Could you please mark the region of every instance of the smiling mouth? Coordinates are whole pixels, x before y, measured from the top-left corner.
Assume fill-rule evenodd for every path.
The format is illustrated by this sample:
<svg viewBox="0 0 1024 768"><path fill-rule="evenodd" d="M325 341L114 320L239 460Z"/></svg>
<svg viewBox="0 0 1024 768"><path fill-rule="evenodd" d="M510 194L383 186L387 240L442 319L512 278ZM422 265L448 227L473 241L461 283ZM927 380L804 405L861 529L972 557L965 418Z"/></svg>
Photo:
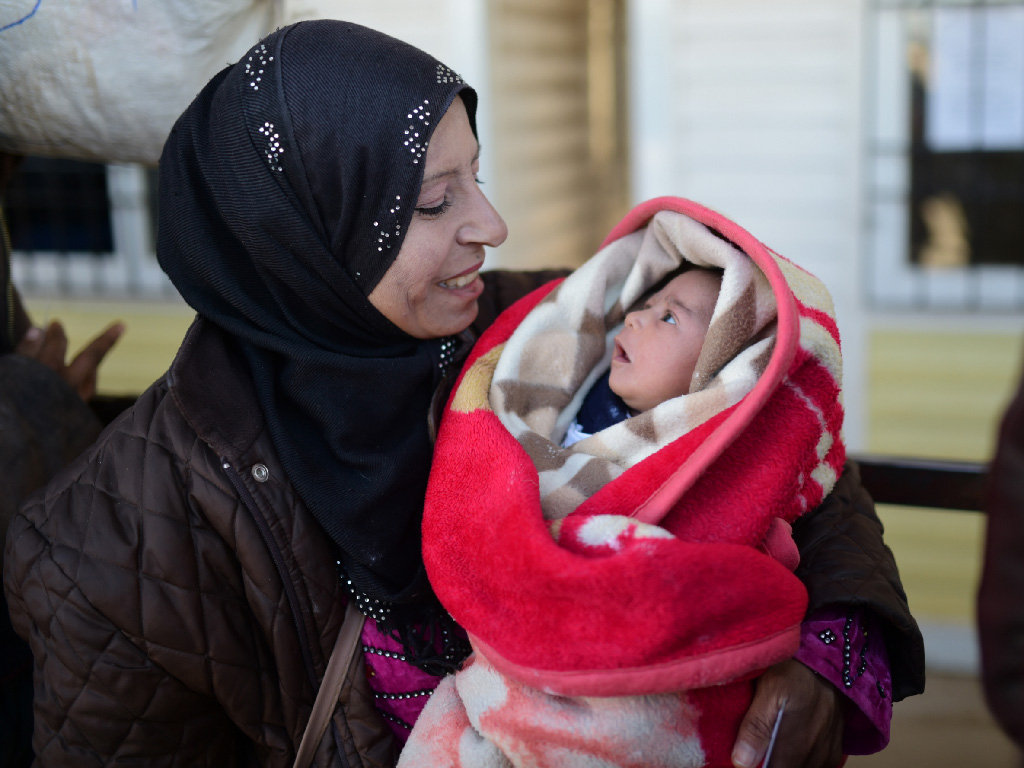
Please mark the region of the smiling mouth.
<svg viewBox="0 0 1024 768"><path fill-rule="evenodd" d="M454 289L462 288L470 284L479 277L479 268L468 273L441 281L438 285L443 288Z"/></svg>

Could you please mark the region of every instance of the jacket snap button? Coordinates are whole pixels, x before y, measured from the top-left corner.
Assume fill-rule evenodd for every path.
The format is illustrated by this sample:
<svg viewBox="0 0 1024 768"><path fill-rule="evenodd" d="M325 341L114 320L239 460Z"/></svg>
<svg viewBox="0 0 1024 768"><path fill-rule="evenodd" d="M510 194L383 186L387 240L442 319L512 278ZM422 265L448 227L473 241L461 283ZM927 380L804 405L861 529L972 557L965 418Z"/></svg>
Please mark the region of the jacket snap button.
<svg viewBox="0 0 1024 768"><path fill-rule="evenodd" d="M266 482L269 478L269 470L263 463L257 463L252 468L251 472L254 479L260 483Z"/></svg>

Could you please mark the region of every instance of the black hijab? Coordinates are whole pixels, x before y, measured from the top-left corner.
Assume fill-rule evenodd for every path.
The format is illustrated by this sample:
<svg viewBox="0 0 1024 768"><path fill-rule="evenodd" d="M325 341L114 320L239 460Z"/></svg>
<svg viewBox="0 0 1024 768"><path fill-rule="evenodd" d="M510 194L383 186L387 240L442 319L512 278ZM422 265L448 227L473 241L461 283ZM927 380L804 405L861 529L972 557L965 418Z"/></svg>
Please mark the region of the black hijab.
<svg viewBox="0 0 1024 768"><path fill-rule="evenodd" d="M399 253L422 182L427 144L437 123L457 95L464 101L475 134L476 95L455 73L422 51L375 31L349 23L323 20L298 23L271 34L237 63L217 74L175 124L160 160L158 260L189 304L236 339L248 361L261 409L276 450L301 498L338 547L342 564L357 593L395 605L418 606L431 599L420 552L420 522L432 447L426 422L431 396L440 378L441 340L419 341L399 330L366 299Z"/></svg>

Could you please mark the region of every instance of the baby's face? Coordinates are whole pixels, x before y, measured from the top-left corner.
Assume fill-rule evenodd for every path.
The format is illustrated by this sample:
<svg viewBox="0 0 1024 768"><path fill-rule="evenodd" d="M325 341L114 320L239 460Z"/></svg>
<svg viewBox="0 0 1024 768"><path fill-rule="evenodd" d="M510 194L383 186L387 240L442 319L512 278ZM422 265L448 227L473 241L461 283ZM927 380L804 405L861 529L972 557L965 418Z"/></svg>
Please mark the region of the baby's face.
<svg viewBox="0 0 1024 768"><path fill-rule="evenodd" d="M626 314L624 329L616 336L609 383L611 388L633 411L645 411L666 400L688 393L691 380L710 322L721 286L721 279L718 273L702 269L694 269L677 276L647 302L643 309Z"/></svg>

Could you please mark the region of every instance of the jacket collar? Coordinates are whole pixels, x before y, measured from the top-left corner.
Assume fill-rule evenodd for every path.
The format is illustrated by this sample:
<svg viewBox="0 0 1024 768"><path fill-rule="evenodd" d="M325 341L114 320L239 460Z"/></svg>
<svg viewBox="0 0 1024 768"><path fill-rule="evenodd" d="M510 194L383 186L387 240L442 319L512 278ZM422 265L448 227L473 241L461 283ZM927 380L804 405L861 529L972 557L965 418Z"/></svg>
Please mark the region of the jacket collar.
<svg viewBox="0 0 1024 768"><path fill-rule="evenodd" d="M263 428L263 419L244 357L225 331L198 315L187 333L167 375L169 389L182 414L201 440L209 444L221 457L231 460L244 454L253 444Z"/></svg>

